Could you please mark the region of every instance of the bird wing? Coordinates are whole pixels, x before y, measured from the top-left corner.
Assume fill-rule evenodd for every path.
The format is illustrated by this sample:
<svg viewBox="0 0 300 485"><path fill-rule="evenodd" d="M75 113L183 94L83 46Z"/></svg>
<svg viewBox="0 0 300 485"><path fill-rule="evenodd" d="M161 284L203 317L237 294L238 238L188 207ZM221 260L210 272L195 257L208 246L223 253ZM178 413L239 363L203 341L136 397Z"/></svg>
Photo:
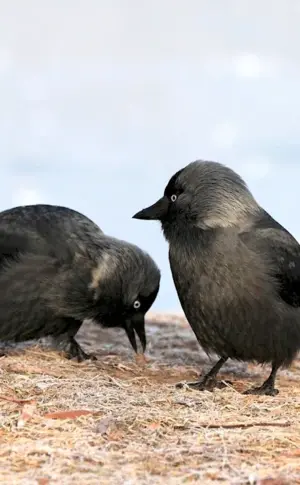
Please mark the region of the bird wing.
<svg viewBox="0 0 300 485"><path fill-rule="evenodd" d="M51 329L51 325L55 324L55 306L59 300L61 288L61 280L58 276L62 265L56 259L44 254L36 254L29 252L14 251L13 247L9 250L9 244L5 241L6 247L2 246L1 249L5 249L5 255L1 262L6 260L8 264L2 264L0 270L0 293L1 297L0 328L0 341L4 342L19 341L24 341L39 338L48 334L42 329ZM51 305L54 301L54 311Z"/></svg>
<svg viewBox="0 0 300 485"><path fill-rule="evenodd" d="M34 230L28 230L22 227L18 229L15 227L10 227L6 225L0 224L0 269L7 265L7 263L19 262L21 256L27 254L48 256L63 260L72 257L72 255L64 245L60 244L60 240L57 236L57 242L56 246L48 242L47 240Z"/></svg>
<svg viewBox="0 0 300 485"><path fill-rule="evenodd" d="M256 221L249 231L240 233L240 237L244 244L250 249L257 252L270 259L272 275L278 280L278 290L280 298L293 307L300 307L300 246L296 239L283 227L268 214L265 211L260 218Z"/></svg>
<svg viewBox="0 0 300 485"><path fill-rule="evenodd" d="M6 261L18 261L20 254L27 253L30 247L30 243L27 236L23 234L19 234L12 231L8 231L4 229L0 228L0 266L1 268Z"/></svg>
<svg viewBox="0 0 300 485"><path fill-rule="evenodd" d="M35 240L39 239L39 250L42 251L42 244L56 252L55 256L59 256L60 258L69 257L77 252L84 252L88 256L93 252L93 248L96 243L96 251L98 254L99 250L97 243L105 237L103 231L91 220L82 214L70 209L64 207L47 205L32 205L34 206L17 207L0 212L0 230L2 228L15 234L17 233L21 236L27 232L31 242Z"/></svg>

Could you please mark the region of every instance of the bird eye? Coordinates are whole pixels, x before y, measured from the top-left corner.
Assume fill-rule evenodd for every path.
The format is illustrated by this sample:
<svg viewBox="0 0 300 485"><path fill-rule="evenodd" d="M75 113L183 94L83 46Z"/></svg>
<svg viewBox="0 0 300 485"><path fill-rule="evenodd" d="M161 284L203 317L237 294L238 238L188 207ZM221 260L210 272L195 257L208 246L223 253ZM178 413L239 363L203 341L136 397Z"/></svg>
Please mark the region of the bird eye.
<svg viewBox="0 0 300 485"><path fill-rule="evenodd" d="M177 196L178 195L174 194L173 195L172 194L170 198L172 202L175 202L177 200Z"/></svg>
<svg viewBox="0 0 300 485"><path fill-rule="evenodd" d="M139 309L141 305L140 301L138 300L136 300L133 304L134 309Z"/></svg>

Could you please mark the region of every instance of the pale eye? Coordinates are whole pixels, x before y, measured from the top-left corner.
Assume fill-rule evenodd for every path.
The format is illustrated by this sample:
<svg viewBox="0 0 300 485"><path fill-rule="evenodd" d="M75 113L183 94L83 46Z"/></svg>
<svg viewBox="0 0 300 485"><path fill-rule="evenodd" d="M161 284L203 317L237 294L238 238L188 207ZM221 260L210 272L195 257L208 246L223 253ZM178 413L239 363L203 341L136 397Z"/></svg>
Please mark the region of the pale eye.
<svg viewBox="0 0 300 485"><path fill-rule="evenodd" d="M134 309L136 309L136 310L140 308L141 304L139 300L136 300L133 304Z"/></svg>
<svg viewBox="0 0 300 485"><path fill-rule="evenodd" d="M175 202L177 199L177 195L174 194L170 196L172 197L170 198L172 202Z"/></svg>

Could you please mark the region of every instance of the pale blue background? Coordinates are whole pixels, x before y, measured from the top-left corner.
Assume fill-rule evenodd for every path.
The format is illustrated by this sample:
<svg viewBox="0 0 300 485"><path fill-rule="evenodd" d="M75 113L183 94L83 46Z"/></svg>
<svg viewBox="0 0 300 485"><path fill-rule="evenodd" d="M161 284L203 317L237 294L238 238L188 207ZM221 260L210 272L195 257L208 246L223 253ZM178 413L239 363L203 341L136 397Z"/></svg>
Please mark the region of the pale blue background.
<svg viewBox="0 0 300 485"><path fill-rule="evenodd" d="M149 251L157 261L163 272L162 288L154 309L176 310L180 308L170 275L167 257L167 247L157 223L144 223L130 219L133 213L155 201L174 172L195 158L208 158L229 164L245 177L258 201L300 238L299 195L300 169L300 1L192 0L69 0L10 0L1 4L0 27L0 69L1 183L0 210L17 204L41 202L67 205L85 213L96 221L105 232L136 243Z"/></svg>

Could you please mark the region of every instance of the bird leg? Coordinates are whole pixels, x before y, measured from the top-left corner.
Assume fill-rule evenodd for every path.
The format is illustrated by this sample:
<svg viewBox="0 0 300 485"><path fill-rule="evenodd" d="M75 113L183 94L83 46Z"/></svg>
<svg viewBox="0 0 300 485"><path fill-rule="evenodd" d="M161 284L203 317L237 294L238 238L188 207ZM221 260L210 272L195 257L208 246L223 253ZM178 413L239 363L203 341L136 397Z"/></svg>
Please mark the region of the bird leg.
<svg viewBox="0 0 300 485"><path fill-rule="evenodd" d="M274 387L275 383L276 376L279 366L280 365L274 364L272 366L272 370L269 376L263 384L259 387L250 388L243 393L249 395L249 394L256 395L264 395L275 396L280 392Z"/></svg>
<svg viewBox="0 0 300 485"><path fill-rule="evenodd" d="M95 356L87 354L78 343L75 339L74 336L69 336L68 343L67 341L65 350L66 354L67 359L75 359L79 362L81 362L85 360L97 360Z"/></svg>
<svg viewBox="0 0 300 485"><path fill-rule="evenodd" d="M79 330L83 322L73 319L69 318L64 320L64 325L66 329L67 326L67 331L62 334L57 334L54 336L55 346L58 350L64 351L67 359L75 359L79 362L86 360L97 360L96 357L88 354L84 351L75 339L75 336ZM61 329L61 325L57 327Z"/></svg>
<svg viewBox="0 0 300 485"><path fill-rule="evenodd" d="M197 390L202 391L206 390L211 391L215 388L219 388L220 389L227 386L224 382L217 381L216 377L219 371L224 364L227 360L227 358L221 358L212 368L208 373L203 376L201 380L195 382L181 383L176 384L176 388L182 388L186 385L191 388Z"/></svg>

